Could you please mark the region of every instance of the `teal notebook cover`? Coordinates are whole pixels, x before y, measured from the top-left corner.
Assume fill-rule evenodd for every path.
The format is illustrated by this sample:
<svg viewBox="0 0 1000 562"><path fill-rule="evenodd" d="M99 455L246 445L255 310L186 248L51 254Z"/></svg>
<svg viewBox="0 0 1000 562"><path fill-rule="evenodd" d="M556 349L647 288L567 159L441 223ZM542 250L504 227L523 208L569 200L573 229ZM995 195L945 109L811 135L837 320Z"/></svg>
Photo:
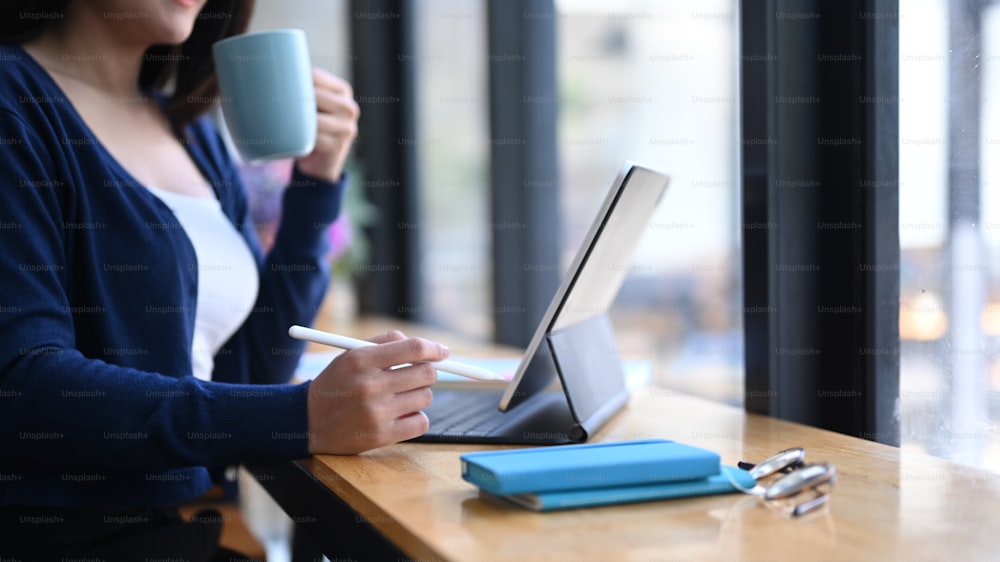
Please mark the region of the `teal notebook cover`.
<svg viewBox="0 0 1000 562"><path fill-rule="evenodd" d="M468 453L461 456L462 478L488 492L499 495L591 488L598 488L700 479L720 473L720 456L711 451L662 439L643 440Z"/></svg>
<svg viewBox="0 0 1000 562"><path fill-rule="evenodd" d="M537 511L549 511L680 498L719 494L736 492L741 488L751 489L756 483L755 479L746 471L734 467L722 466L719 474L702 479L641 485L544 492L525 494L515 494L495 496L525 508Z"/></svg>

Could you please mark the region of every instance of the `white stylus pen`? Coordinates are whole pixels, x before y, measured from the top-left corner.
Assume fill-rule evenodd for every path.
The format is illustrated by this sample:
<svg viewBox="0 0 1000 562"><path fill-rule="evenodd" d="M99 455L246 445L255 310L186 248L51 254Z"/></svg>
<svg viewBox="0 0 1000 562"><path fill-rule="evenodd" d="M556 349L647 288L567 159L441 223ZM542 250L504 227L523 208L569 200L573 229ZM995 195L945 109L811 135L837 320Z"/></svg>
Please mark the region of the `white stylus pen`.
<svg viewBox="0 0 1000 562"><path fill-rule="evenodd" d="M298 325L294 325L289 328L288 333L292 338L322 344L347 350L363 347L378 345L372 342L326 332ZM449 360L445 360L432 363L436 369L482 381L507 381L504 377L490 370L480 367Z"/></svg>

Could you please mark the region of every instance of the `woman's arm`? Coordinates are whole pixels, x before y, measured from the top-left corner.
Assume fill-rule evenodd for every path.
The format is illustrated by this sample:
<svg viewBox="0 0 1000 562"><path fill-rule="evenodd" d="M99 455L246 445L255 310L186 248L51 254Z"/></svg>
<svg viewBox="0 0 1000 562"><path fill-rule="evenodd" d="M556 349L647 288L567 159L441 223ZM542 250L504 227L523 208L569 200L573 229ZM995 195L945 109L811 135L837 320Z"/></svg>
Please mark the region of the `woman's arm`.
<svg viewBox="0 0 1000 562"><path fill-rule="evenodd" d="M43 142L36 132L13 113L0 109L0 136L6 143L0 159L0 344L0 457L21 461L55 461L97 466L157 468L222 464L255 459L303 457L307 454L306 386L259 387L198 381L179 368L170 376L127 365L150 364L162 357L165 368L172 356L190 357L174 330L164 330L162 325L135 320L149 304L145 286L107 296L102 302L94 299L100 292L98 271L117 264L80 263L82 246L65 242L85 228L101 229L103 240L114 240L118 224L87 224L85 189L102 189L98 181L84 188L58 173L49 153L59 149ZM108 328L108 334L85 334L93 353L105 356L102 360L81 352L78 329L99 324ZM99 322L88 323L87 314L101 314ZM99 283L84 293L80 286ZM138 219L121 216L123 222Z"/></svg>

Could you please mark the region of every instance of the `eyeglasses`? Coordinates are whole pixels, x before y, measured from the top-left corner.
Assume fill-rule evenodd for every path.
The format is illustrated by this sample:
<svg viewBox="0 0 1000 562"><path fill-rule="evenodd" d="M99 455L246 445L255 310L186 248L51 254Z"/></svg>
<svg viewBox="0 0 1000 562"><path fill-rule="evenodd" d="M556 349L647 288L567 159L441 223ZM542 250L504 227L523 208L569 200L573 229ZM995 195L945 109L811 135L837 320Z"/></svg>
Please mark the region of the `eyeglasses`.
<svg viewBox="0 0 1000 562"><path fill-rule="evenodd" d="M789 448L757 464L740 461L738 467L747 471L759 483L752 488L737 487L743 492L761 497L770 505L791 505L790 516L797 517L813 511L827 503L837 475L836 467L830 463L810 464L805 463L805 452L803 448ZM766 486L760 482L770 480ZM782 476L773 478L776 474Z"/></svg>

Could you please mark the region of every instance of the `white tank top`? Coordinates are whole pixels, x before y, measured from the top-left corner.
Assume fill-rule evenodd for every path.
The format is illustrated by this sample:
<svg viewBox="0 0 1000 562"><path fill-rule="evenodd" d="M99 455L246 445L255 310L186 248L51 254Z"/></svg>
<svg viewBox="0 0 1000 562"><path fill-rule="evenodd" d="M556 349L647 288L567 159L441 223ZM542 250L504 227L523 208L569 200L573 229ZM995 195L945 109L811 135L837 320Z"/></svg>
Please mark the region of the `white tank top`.
<svg viewBox="0 0 1000 562"><path fill-rule="evenodd" d="M214 364L214 357L221 347L245 321L255 304L259 287L259 275L253 255L243 238L224 214L218 200L175 193L154 188L148 189L172 210L193 246L197 257L197 264L181 264L181 267L196 268L198 280L196 313L192 352L193 374L199 379L210 380Z"/></svg>

